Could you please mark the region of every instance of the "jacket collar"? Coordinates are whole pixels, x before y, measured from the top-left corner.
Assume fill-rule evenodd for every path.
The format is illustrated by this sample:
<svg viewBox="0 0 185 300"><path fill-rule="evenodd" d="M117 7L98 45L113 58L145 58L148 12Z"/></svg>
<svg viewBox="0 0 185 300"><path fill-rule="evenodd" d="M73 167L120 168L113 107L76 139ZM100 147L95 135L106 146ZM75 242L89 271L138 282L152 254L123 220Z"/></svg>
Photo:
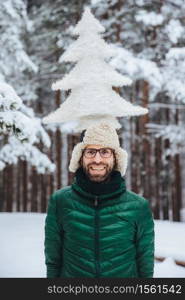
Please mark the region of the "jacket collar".
<svg viewBox="0 0 185 300"><path fill-rule="evenodd" d="M78 196L78 201L88 204L91 206L96 206L96 202L100 207L103 206L107 206L122 202L122 197L119 197L123 194L126 194L126 188L125 179L121 177L121 176L120 172L116 171L112 172L111 175L110 181L106 183L100 184L102 183L95 183L89 180L86 176L81 168L79 169L81 170L78 169L75 175L76 175L72 184L72 188L76 193Z"/></svg>

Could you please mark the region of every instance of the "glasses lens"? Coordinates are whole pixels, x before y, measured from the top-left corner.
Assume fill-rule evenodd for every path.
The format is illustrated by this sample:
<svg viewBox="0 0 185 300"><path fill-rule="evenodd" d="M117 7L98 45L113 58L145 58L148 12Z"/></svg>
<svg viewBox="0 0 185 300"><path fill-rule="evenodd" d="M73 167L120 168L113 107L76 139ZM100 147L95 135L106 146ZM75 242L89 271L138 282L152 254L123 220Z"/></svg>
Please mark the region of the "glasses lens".
<svg viewBox="0 0 185 300"><path fill-rule="evenodd" d="M86 158L90 158L94 157L96 153L96 149L85 149L84 152L84 154Z"/></svg>
<svg viewBox="0 0 185 300"><path fill-rule="evenodd" d="M102 148L104 149L100 149L100 153L101 157L105 158L109 158L112 154L112 150L109 148Z"/></svg>

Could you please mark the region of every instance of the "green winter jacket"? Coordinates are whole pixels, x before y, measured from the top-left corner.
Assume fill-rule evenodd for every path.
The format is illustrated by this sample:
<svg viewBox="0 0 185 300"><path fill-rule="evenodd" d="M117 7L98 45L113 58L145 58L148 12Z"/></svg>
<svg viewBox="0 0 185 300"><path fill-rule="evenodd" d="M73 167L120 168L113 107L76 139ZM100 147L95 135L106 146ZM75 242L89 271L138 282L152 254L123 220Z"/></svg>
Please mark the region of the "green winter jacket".
<svg viewBox="0 0 185 300"><path fill-rule="evenodd" d="M47 277L71 277L69 278L84 277L98 278L105 277L135 278L144 277L153 277L154 259L154 224L152 214L147 200L140 196L126 189L125 185L125 181L122 177L120 186L113 192L97 196L82 189L75 179L72 185L61 189L55 192L50 199L45 224L45 261L47 268Z"/></svg>

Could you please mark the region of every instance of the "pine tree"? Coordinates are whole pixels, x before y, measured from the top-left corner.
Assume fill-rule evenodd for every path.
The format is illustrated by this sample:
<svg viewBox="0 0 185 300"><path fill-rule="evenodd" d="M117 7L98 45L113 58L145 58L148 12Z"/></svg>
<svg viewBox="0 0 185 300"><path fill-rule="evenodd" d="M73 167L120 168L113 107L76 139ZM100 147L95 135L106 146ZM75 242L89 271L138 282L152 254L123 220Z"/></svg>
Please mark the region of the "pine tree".
<svg viewBox="0 0 185 300"><path fill-rule="evenodd" d="M37 169L38 173L44 173L48 171L50 172L54 171L54 165L47 156L33 145L41 140L44 145L48 147L50 146L50 140L48 135L43 128L39 119L34 117L34 114L31 108L27 108L23 103L20 97L16 93L14 89L9 85L1 81L0 86L0 135L9 135L8 143L3 146L0 151L0 170L4 169L7 164L16 164L18 161L18 157L29 162Z"/></svg>
<svg viewBox="0 0 185 300"><path fill-rule="evenodd" d="M73 25L78 20L80 11L81 1L75 0L67 1L69 0L58 0L54 1L46 0L41 2L36 0L33 0L29 5L29 9L28 14L33 23L33 31L31 37L28 38L29 52L34 61L39 68L39 72L34 75L31 80L33 89L36 91L37 96L37 100L35 103L35 110L41 116L51 110L56 109L58 100L56 98L51 89L51 83L60 78L60 74L69 70L70 66L58 63L60 57L65 50L74 39L71 35L70 31ZM62 94L60 101L63 101L64 96ZM50 100L55 97L55 101ZM56 126L52 126L53 129Z"/></svg>
<svg viewBox="0 0 185 300"><path fill-rule="evenodd" d="M50 145L50 140L48 135L41 124L41 120L36 118L32 109L23 104L23 100L27 102L36 98L34 91L30 82L30 74L37 73L38 68L30 58L26 50L26 33L30 32L32 25L27 16L26 5L25 1L21 0L9 0L1 3L0 6L0 27L1 41L0 64L0 133L1 137L0 150L0 170L4 169L7 164L15 164L18 162L18 158L28 161L37 169L38 173L51 172L55 169L54 165L45 154L42 153L34 144L42 142L44 146L49 147ZM18 92L19 96L18 96L13 87L15 87Z"/></svg>
<svg viewBox="0 0 185 300"><path fill-rule="evenodd" d="M27 140L30 132L30 129L28 132L26 124L28 124L29 118L20 111L19 110L21 106L23 106L22 100L21 99L16 93L14 89L9 85L1 81L0 86L0 133L9 133L9 134L13 133L16 137L22 141L23 141Z"/></svg>
<svg viewBox="0 0 185 300"><path fill-rule="evenodd" d="M37 73L38 69L37 65L33 62L28 53L26 47L26 42L27 36L31 33L32 27L32 23L28 18L26 8L26 4L24 0L8 0L6 1L1 1L0 6L0 32L1 40L0 63L0 81L8 82L12 86L15 88L18 94L25 101L34 100L36 97L34 90L30 84L30 79L32 75Z"/></svg>

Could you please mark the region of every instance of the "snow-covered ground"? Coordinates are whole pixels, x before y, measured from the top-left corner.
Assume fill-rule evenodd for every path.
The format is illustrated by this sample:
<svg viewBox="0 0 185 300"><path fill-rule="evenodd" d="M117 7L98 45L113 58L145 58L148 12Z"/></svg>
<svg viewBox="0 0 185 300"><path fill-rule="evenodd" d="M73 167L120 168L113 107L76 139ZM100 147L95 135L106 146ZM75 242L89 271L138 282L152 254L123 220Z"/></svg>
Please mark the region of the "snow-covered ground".
<svg viewBox="0 0 185 300"><path fill-rule="evenodd" d="M44 261L44 230L45 214L37 213L0 213L0 277L24 277L22 278L31 277L46 277L46 271ZM155 221L155 254L159 257L167 257L163 262L156 262L155 264L154 277L168 277L173 278L178 277L185 278L185 267L178 266L174 263L174 259L185 262L185 241L184 237L185 227L185 223L181 223L165 221Z"/></svg>

